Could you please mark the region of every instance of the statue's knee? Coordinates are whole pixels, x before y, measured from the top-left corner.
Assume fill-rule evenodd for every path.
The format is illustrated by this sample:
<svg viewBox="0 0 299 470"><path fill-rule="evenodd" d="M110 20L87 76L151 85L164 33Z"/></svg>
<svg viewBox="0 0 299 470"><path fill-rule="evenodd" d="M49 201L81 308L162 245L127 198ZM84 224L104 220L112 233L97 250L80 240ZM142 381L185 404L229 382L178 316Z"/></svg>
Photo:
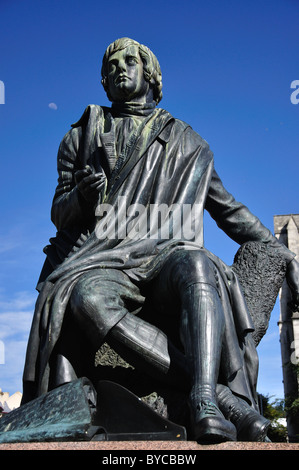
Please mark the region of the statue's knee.
<svg viewBox="0 0 299 470"><path fill-rule="evenodd" d="M70 296L69 304L71 308L72 311L77 310L82 305L84 300L83 291L85 291L81 288L81 284L80 281L78 281L73 288L72 292Z"/></svg>
<svg viewBox="0 0 299 470"><path fill-rule="evenodd" d="M217 272L216 268L212 262L204 252L199 250L194 252L192 257L192 252L190 252L190 261L191 259L190 269L192 270L194 278L197 282L209 284L217 288Z"/></svg>
<svg viewBox="0 0 299 470"><path fill-rule="evenodd" d="M97 289L93 288L92 283L88 278L83 277L77 282L72 291L70 298L69 304L73 314L77 317L85 316L92 312L102 304L101 298L100 294Z"/></svg>
<svg viewBox="0 0 299 470"><path fill-rule="evenodd" d="M193 251L189 251L188 254L188 260L187 258L188 265L192 270L198 273L202 273L209 270L210 268L209 260L205 253L203 251L199 250L195 250Z"/></svg>
<svg viewBox="0 0 299 470"><path fill-rule="evenodd" d="M179 285L183 288L187 287L189 285L197 283L206 283L216 287L216 270L213 264L203 250L185 250L181 252L178 252L172 261L172 271L171 276L175 283Z"/></svg>

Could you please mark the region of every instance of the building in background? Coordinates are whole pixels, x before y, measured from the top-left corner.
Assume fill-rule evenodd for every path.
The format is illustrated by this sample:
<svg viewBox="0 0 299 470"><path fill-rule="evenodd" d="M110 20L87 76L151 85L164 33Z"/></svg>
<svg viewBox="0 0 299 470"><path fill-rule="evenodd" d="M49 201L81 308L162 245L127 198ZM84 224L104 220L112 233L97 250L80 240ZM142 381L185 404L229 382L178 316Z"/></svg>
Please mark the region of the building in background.
<svg viewBox="0 0 299 470"><path fill-rule="evenodd" d="M299 312L291 308L291 292L285 280L279 293L280 303L280 318L278 324L279 326L283 376L284 392L286 404L286 408L290 410L287 415L287 425L289 440L291 442L298 442L299 438L299 414L298 410L299 406ZM291 214L287 215L278 215L274 216L274 228L275 236L293 252L299 257L299 214Z"/></svg>

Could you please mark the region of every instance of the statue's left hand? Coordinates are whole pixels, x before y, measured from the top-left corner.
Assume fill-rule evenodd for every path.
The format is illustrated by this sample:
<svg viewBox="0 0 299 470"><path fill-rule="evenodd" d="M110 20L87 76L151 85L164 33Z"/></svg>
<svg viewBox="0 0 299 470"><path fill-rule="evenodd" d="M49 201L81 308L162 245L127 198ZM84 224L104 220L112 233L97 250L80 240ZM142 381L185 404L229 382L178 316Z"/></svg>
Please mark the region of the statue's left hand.
<svg viewBox="0 0 299 470"><path fill-rule="evenodd" d="M291 307L293 311L299 311L299 264L297 260L293 259L289 264L287 268L286 277L289 286L292 293L292 303Z"/></svg>

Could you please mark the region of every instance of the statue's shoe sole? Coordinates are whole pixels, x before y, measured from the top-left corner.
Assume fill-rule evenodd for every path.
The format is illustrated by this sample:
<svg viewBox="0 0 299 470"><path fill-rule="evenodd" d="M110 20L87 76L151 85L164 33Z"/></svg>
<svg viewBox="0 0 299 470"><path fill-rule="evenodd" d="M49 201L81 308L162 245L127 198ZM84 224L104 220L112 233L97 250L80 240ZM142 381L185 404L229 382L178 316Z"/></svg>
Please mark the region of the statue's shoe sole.
<svg viewBox="0 0 299 470"><path fill-rule="evenodd" d="M214 418L206 417L201 420L193 426L193 437L198 443L207 444L219 443L229 441L237 441L237 434L235 426L231 422L224 419L218 418Z"/></svg>

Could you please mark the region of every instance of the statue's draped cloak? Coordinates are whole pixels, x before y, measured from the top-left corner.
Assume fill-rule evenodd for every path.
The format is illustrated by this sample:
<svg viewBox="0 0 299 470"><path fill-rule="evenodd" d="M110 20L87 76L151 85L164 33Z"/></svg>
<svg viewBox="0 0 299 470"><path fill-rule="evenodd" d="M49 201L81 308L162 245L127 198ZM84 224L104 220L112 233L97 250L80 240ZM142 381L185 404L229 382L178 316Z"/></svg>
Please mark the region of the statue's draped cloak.
<svg viewBox="0 0 299 470"><path fill-rule="evenodd" d="M58 230L57 235L46 249L47 259L38 288L39 292L29 339L23 379L26 401L47 391L49 387L49 360L60 335L65 314L73 287L83 274L92 270L104 268L114 268L124 271L135 284L139 285L150 282L157 274L170 254L178 250L203 249L218 269L219 287L225 318L225 334L222 353L222 374L226 382L234 392L254 403L258 364L257 356L250 333L254 328L236 277L232 269L203 247L203 213L206 208L222 229L239 244L251 240L272 244L283 250L274 237L246 207L236 201L224 188L214 168L213 155L207 143L185 123L174 118L166 111L158 109L143 119L141 125L129 141L121 160L117 160L115 152L113 112L108 108L93 105L88 107L82 117L63 138L58 154L58 164L59 178L52 209L52 218ZM90 209L77 190L74 180L74 172L88 164L96 171L104 171L107 182L100 206ZM165 213L158 227L149 222L150 208L164 203L169 207L193 207L194 213L193 239L182 233L180 224L169 224L169 216ZM102 340L120 317L107 324ZM147 211L145 219L139 219L144 207Z"/></svg>

